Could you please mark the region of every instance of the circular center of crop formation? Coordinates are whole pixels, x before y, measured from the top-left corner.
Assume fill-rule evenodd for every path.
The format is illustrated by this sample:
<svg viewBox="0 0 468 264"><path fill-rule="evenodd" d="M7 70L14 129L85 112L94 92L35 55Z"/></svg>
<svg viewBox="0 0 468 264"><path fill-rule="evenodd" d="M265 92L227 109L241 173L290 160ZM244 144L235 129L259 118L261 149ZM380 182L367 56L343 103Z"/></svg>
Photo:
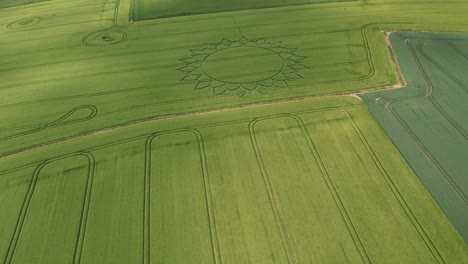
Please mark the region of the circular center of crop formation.
<svg viewBox="0 0 468 264"><path fill-rule="evenodd" d="M13 22L7 25L9 26L6 26L10 29L16 29L28 27L35 25L41 22L41 18L37 17L31 17L29 18L24 18Z"/></svg>
<svg viewBox="0 0 468 264"><path fill-rule="evenodd" d="M84 44L94 46L98 46L111 45L119 43L125 40L126 40L126 35L124 32L112 29L107 30L99 31L91 33L84 37L83 42Z"/></svg>
<svg viewBox="0 0 468 264"><path fill-rule="evenodd" d="M258 82L269 79L280 73L284 65L282 57L271 50L257 47L236 47L232 48L227 48L213 53L204 60L202 67L204 73L212 79L227 83L240 84Z"/></svg>
<svg viewBox="0 0 468 264"><path fill-rule="evenodd" d="M296 54L297 49L284 47L281 42L269 42L262 38L253 40L242 37L240 39L234 40L228 40L224 39L217 43L211 44L206 44L200 48L191 50L192 55L181 60L186 64L178 70L184 73L183 81L194 81L196 90L211 89L215 95L227 93L233 93L239 96L243 96L249 93L257 92L264 94L275 88L286 88L291 80L303 78L298 71L308 69L302 62L307 58Z"/></svg>

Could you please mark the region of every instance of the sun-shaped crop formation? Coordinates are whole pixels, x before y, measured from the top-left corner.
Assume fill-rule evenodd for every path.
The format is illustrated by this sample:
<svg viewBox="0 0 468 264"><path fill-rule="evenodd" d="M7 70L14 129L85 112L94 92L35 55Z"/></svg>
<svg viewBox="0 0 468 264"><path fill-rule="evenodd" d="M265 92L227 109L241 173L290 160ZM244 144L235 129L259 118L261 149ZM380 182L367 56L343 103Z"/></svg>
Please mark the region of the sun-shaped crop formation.
<svg viewBox="0 0 468 264"><path fill-rule="evenodd" d="M223 39L217 43L213 44L206 44L199 48L191 50L191 56L181 60L186 64L178 70L184 73L183 81L191 81L195 82L195 90L207 89L211 89L215 95L229 93L233 93L242 96L250 92L258 92L264 94L268 93L271 89L280 88L287 88L290 80L304 78L298 72L307 68L302 62L307 58L296 54L297 49L284 47L282 42L269 42L263 38L250 40L242 36L239 40L231 40Z"/></svg>

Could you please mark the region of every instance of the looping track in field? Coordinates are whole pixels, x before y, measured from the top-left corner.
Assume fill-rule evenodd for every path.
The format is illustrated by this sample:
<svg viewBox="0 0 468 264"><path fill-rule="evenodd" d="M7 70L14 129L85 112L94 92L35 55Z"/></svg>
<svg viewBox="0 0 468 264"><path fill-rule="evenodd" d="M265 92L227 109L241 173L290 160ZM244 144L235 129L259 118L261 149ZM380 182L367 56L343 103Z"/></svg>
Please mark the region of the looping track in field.
<svg viewBox="0 0 468 264"><path fill-rule="evenodd" d="M40 17L28 17L30 18L25 18L9 23L7 26L8 29L20 29L24 28L31 27L40 23L43 19Z"/></svg>
<svg viewBox="0 0 468 264"><path fill-rule="evenodd" d="M338 192L330 176L327 171L323 162L311 137L303 120L295 114L283 114L256 119L249 123L249 128L252 145L255 151L255 155L269 196L272 209L274 213L287 257L289 263L298 263L297 257L294 250L293 244L287 230L283 215L280 208L280 204L271 179L268 173L267 167L262 155L255 132L255 126L259 121L284 117L293 119L301 129L302 136L306 139L309 149L320 169L322 177L325 182L329 192L331 193L341 216L350 235L362 259L363 263L372 263L361 240L353 224Z"/></svg>
<svg viewBox="0 0 468 264"><path fill-rule="evenodd" d="M98 114L98 110L96 106L92 105L83 105L74 108L70 110L62 116L54 121L50 123L28 130L6 137L0 139L0 142L6 141L37 132L50 128L65 125L77 123L89 120L93 118ZM80 110L89 111L88 115L78 118L74 120L66 121ZM20 130L23 128L19 127L19 128L6 129L2 131L15 130Z"/></svg>
<svg viewBox="0 0 468 264"><path fill-rule="evenodd" d="M196 138L197 141L203 179L203 181L208 219L213 259L215 264L222 264L222 257L218 231L216 225L216 217L214 205L214 200L211 188L210 180L208 172L203 136L197 129L181 129L157 133L148 137L145 146L145 167L144 190L144 215L143 224L144 228L143 239L143 264L147 264L151 263L151 211L151 174L152 166L151 161L152 151L151 146L153 141L159 137L165 135L180 132L185 132L193 134Z"/></svg>
<svg viewBox="0 0 468 264"><path fill-rule="evenodd" d="M127 35L125 32L118 29L118 18L119 14L120 0L116 0L114 8L114 13L112 19L112 26L107 28L90 33L84 37L83 37L82 41L85 45L92 46L103 46L114 45L123 42L127 39Z"/></svg>
<svg viewBox="0 0 468 264"><path fill-rule="evenodd" d="M48 164L67 158L82 156L87 160L88 166L85 189L83 192L84 199L82 204L81 213L74 249L73 258L70 262L75 264L80 263L81 254L83 247L90 204L92 188L95 172L96 163L95 158L91 153L85 152L80 152L64 155L51 159L45 161L35 168L26 196L21 207L20 214L17 220L13 236L7 249L7 252L4 263L8 264L13 262L17 246L21 239L22 230L25 223L28 219L28 213L36 188L38 182L42 171Z"/></svg>
<svg viewBox="0 0 468 264"><path fill-rule="evenodd" d="M114 28L93 32L85 36L82 41L85 45L94 46L104 46L117 44L123 42L127 39L127 35L125 32L118 30Z"/></svg>

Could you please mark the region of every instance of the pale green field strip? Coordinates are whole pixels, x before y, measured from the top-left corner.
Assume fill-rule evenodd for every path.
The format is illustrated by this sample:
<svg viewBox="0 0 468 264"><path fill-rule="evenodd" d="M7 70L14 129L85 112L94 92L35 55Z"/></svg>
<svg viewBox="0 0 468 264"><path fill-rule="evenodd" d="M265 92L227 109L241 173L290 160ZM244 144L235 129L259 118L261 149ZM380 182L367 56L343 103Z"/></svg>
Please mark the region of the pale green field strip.
<svg viewBox="0 0 468 264"><path fill-rule="evenodd" d="M0 160L0 208L3 216L0 220L0 258L9 263L308 263L467 263L468 247L360 100L348 97L324 98L157 121L128 127L41 148Z"/></svg>
<svg viewBox="0 0 468 264"><path fill-rule="evenodd" d="M468 165L466 161L468 150L467 132L468 128L468 79L466 73L468 69L468 36L461 34L400 33L391 34L391 40L402 68L408 87L396 90L366 94L362 95L371 110L417 174L466 241L468 237L468 181L467 177Z"/></svg>
<svg viewBox="0 0 468 264"><path fill-rule="evenodd" d="M183 0L174 0L170 1L158 0L131 0L133 10L130 14L130 19L135 20L143 20L179 16L230 11L235 11L274 7L279 7L295 5L301 5L322 3L335 2L343 2L358 1L356 0L239 0L235 1L223 0L201 0L197 1Z"/></svg>
<svg viewBox="0 0 468 264"><path fill-rule="evenodd" d="M391 56L385 44L381 29L445 30L466 31L468 6L467 2L431 3L373 1L366 5L361 2L350 2L323 4L222 13L146 21L120 26L116 21L126 13L116 14L121 6L129 5L128 1L113 3L101 1L48 1L41 3L0 10L0 33L5 35L0 41L0 79L0 109L9 114L0 116L0 145L2 153L29 146L30 142L43 143L61 137L66 137L147 118L245 105L256 103L328 94L350 93L392 85L398 82ZM89 106L98 110L96 116L68 116L81 122L55 122L75 109ZM254 69L251 62L254 57L256 62Z"/></svg>

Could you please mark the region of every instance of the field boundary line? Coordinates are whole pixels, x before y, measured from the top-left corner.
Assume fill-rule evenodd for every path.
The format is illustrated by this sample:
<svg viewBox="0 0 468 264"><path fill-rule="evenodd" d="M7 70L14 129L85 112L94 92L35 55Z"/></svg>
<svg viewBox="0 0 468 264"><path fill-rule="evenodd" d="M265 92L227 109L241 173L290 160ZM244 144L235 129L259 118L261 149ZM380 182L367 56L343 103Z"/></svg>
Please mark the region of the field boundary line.
<svg viewBox="0 0 468 264"><path fill-rule="evenodd" d="M446 263L443 257L436 247L415 215L407 203L403 196L390 176L385 168L380 161L377 155L361 130L349 112L345 109L342 109L343 112L350 123L354 131L358 136L362 143L366 149L374 164L376 166L384 180L405 214L424 244L431 254L434 259L439 263Z"/></svg>
<svg viewBox="0 0 468 264"><path fill-rule="evenodd" d="M214 200L208 174L206 155L204 147L202 133L195 129L177 129L167 131L159 132L149 136L146 136L145 153L144 201L143 206L144 207L143 228L144 232L143 237L143 256L142 263L147 264L151 263L151 227L150 229L151 223L151 176L152 162L151 158L152 154L152 142L159 136L182 132L186 132L190 133L196 137L199 154L202 177L205 195L205 201L207 210L208 224L210 232L210 238L212 249L213 260L215 264L222 264L222 257L218 231L216 227L216 215L214 205Z"/></svg>
<svg viewBox="0 0 468 264"><path fill-rule="evenodd" d="M79 264L85 235L88 215L90 206L91 192L95 171L95 158L90 152L77 152L46 160L37 166L32 175L29 187L22 204L21 208L10 243L7 249L7 253L4 262L5 264L9 264L13 262L14 256L18 242L19 242L24 224L26 220L31 201L33 197L39 176L43 168L47 166L47 165L56 161L78 156L84 156L88 162L88 173L85 186L86 186L83 195L83 200L80 220L76 239L74 252L72 260L74 264Z"/></svg>

